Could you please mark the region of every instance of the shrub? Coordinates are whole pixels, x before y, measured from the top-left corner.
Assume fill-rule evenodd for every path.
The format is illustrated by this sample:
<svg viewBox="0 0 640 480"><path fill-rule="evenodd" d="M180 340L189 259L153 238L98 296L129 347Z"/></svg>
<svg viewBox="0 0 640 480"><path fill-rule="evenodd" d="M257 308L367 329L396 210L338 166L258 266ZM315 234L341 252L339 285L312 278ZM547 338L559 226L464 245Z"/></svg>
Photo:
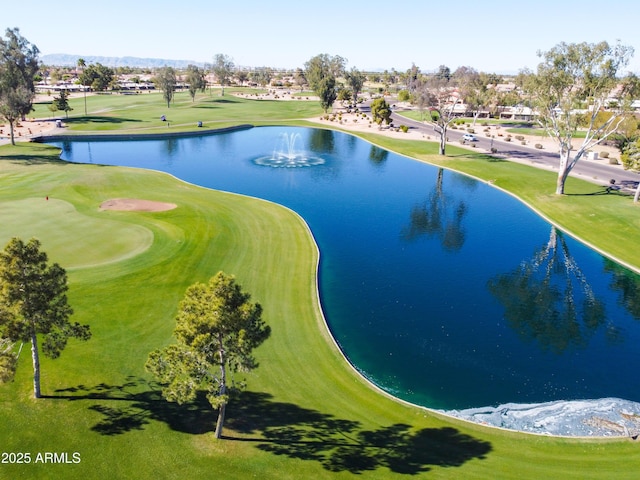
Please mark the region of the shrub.
<svg viewBox="0 0 640 480"><path fill-rule="evenodd" d="M522 140L524 141L521 141L521 145L526 145L526 141Z"/></svg>
<svg viewBox="0 0 640 480"><path fill-rule="evenodd" d="M398 93L398 100L402 102L411 100L410 99L410 94L408 90L400 90Z"/></svg>
<svg viewBox="0 0 640 480"><path fill-rule="evenodd" d="M401 130L405 133L407 133L409 129L409 127L405 125L400 125L400 130Z"/></svg>
<svg viewBox="0 0 640 480"><path fill-rule="evenodd" d="M608 160L609 160L609 164L614 165L619 165L619 163L617 159L613 157L609 157Z"/></svg>
<svg viewBox="0 0 640 480"><path fill-rule="evenodd" d="M467 128L467 132L471 134L474 134L475 132L476 131L472 128Z"/></svg>
<svg viewBox="0 0 640 480"><path fill-rule="evenodd" d="M512 141L511 140L511 137L509 136L510 137L506 137L504 140L508 142Z"/></svg>
<svg viewBox="0 0 640 480"><path fill-rule="evenodd" d="M543 149L543 145L538 143L536 145L535 143L535 148L538 149Z"/></svg>
<svg viewBox="0 0 640 480"><path fill-rule="evenodd" d="M522 135L516 135L515 138L520 141L524 141L524 136Z"/></svg>
<svg viewBox="0 0 640 480"><path fill-rule="evenodd" d="M491 149L491 153L495 154L498 151L497 148L493 147Z"/></svg>
<svg viewBox="0 0 640 480"><path fill-rule="evenodd" d="M601 152L599 154L600 157L605 159L609 158L609 152L605 151Z"/></svg>

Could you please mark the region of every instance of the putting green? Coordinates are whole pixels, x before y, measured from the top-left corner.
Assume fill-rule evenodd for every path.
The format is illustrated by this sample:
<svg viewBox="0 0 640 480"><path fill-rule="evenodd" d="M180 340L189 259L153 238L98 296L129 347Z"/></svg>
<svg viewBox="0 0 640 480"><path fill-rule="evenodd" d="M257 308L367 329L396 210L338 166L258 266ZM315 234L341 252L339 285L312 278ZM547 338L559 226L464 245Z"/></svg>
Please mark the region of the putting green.
<svg viewBox="0 0 640 480"><path fill-rule="evenodd" d="M51 261L59 263L65 268L79 268L106 264L133 257L147 250L153 242L154 236L152 231L138 224L131 224L107 218L108 213L104 212L103 218L88 216L77 211L71 203L63 200L41 198L30 198L0 203L0 244L4 247L13 236L28 239L34 237L40 239Z"/></svg>

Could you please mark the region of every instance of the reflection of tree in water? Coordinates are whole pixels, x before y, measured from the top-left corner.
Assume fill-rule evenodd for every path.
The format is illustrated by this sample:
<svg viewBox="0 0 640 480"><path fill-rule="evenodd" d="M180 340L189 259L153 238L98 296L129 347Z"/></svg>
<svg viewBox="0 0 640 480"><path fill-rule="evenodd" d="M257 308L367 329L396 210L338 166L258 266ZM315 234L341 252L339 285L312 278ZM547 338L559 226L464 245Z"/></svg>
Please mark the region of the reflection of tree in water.
<svg viewBox="0 0 640 480"><path fill-rule="evenodd" d="M619 302L636 320L640 320L640 276L634 273L610 260L605 259L604 271L612 274L611 288L619 293Z"/></svg>
<svg viewBox="0 0 640 480"><path fill-rule="evenodd" d="M369 156L369 161L375 166L382 166L388 160L389 151L378 147L374 145L371 145Z"/></svg>
<svg viewBox="0 0 640 480"><path fill-rule="evenodd" d="M335 150L335 136L333 130L327 130L315 128L311 130L309 140L310 150L315 153L333 153Z"/></svg>
<svg viewBox="0 0 640 480"><path fill-rule="evenodd" d="M73 150L71 141L65 138L62 142L62 150L67 157L70 158Z"/></svg>
<svg viewBox="0 0 640 480"><path fill-rule="evenodd" d="M176 138L166 138L163 143L163 148L165 152L167 157L172 157L178 152L180 147L179 140Z"/></svg>
<svg viewBox="0 0 640 480"><path fill-rule="evenodd" d="M439 169L435 188L430 194L426 201L413 207L410 214L410 224L402 230L401 237L408 241L413 241L423 236L439 238L445 250L453 252L460 250L465 242L465 233L462 221L468 210L463 200L457 201L443 192L443 169Z"/></svg>
<svg viewBox="0 0 640 480"><path fill-rule="evenodd" d="M505 317L515 331L525 340L538 342L542 348L560 354L571 346L585 347L588 340L606 320L604 305L595 295L580 268L570 254L562 233L552 227L549 242L537 252L531 260L524 262L512 272L498 276L488 282L488 290L505 306ZM616 341L618 334L614 326L606 330L607 338Z"/></svg>

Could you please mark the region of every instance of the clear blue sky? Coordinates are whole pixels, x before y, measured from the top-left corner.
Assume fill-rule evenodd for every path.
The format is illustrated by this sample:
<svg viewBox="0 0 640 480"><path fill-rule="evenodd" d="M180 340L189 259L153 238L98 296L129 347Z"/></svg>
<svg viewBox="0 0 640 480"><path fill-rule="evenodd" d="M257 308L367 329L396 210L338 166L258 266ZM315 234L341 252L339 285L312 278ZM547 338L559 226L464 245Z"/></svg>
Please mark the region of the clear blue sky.
<svg viewBox="0 0 640 480"><path fill-rule="evenodd" d="M28 2L13 1L3 6L0 16L2 36L6 28L18 27L24 37L39 48L42 54L63 53L85 56L132 56L210 62L215 53L226 53L240 66L302 67L305 61L320 52L346 57L348 68L408 70L413 62L424 71L433 71L443 64L454 70L463 64L486 72L515 73L524 67L535 69L540 60L535 52L548 50L559 42L620 42L637 50L627 70L640 73L640 15L636 0L583 1L539 0L533 2L460 0L453 2L436 2L428 0L406 0L398 2L374 0L263 1L257 0L222 1L185 0L108 0L104 2L69 0L58 2L32 0Z"/></svg>

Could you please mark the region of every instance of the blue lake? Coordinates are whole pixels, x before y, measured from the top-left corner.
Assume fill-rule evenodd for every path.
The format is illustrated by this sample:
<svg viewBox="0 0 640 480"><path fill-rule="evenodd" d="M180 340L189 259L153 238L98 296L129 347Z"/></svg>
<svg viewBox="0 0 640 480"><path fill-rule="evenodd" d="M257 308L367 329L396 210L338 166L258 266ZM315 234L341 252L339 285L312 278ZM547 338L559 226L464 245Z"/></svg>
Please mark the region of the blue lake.
<svg viewBox="0 0 640 480"><path fill-rule="evenodd" d="M640 402L640 385L636 378L640 340L640 278L558 231L517 200L481 182L382 150L353 136L328 130L284 127L261 127L221 134L157 140L77 140L54 143L63 149L62 158L68 161L139 167L165 171L184 180L211 188L245 194L277 202L298 212L308 223L321 250L320 287L322 306L332 333L352 364L374 383L401 399L433 408L456 409L513 402L532 403L554 400L617 397ZM310 158L314 165L287 169L287 157L268 166L273 153L291 147L299 158Z"/></svg>

